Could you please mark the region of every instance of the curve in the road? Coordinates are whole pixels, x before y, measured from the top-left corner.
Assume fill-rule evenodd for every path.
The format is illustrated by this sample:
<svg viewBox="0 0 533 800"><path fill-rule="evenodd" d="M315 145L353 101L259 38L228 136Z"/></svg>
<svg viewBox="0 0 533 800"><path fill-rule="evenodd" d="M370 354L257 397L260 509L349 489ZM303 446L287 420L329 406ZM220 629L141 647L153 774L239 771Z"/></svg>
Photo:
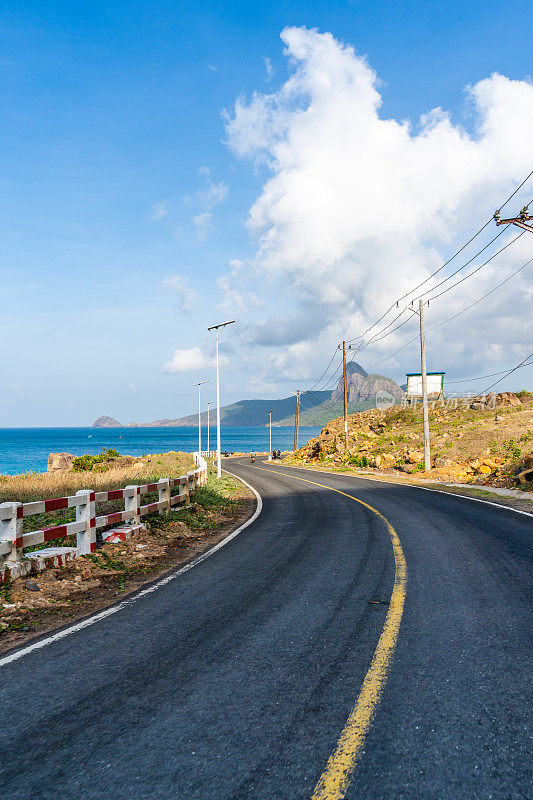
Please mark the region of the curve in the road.
<svg viewBox="0 0 533 800"><path fill-rule="evenodd" d="M371 724L381 697L387 678L398 636L405 602L407 582L407 565L398 535L394 528L382 513L367 503L343 491L299 476L295 476L299 480L339 494L362 505L375 514L385 523L392 543L395 565L395 578L387 615L370 667L366 675L356 703L349 716L341 733L336 747L329 759L312 795L312 800L342 800L345 796L347 789L367 732ZM262 471L283 475L285 473L262 467L253 467Z"/></svg>

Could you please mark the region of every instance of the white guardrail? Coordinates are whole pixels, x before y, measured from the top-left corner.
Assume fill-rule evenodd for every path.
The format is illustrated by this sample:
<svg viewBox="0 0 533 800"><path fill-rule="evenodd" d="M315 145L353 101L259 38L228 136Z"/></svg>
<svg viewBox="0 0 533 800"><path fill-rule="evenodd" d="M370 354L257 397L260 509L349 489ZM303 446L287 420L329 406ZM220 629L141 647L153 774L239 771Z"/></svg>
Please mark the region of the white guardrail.
<svg viewBox="0 0 533 800"><path fill-rule="evenodd" d="M207 465L203 453L194 452L193 456L196 469L176 478L163 478L155 483L140 485L130 485L122 489L100 492L89 489L81 489L72 496L25 503L7 502L0 504L0 582L4 580L8 573L13 577L31 572L27 560L53 558L58 565L62 565L73 558L93 552L96 547L96 530L118 524L139 525L142 516L158 512L163 513L170 511L173 507L188 502L191 493L207 481ZM70 508L76 508L76 521L23 533L23 518ZM76 547L56 547L33 551L25 556L24 548L49 542L55 539L76 534ZM124 499L124 510L97 516L97 505L103 502ZM141 506L141 497L145 494L158 491L158 501Z"/></svg>

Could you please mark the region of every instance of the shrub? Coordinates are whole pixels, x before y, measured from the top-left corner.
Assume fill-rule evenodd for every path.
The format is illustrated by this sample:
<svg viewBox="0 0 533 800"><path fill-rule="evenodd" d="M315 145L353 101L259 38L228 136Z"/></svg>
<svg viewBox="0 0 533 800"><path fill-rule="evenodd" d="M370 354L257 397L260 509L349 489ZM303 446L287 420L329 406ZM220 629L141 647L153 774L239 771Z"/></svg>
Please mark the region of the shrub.
<svg viewBox="0 0 533 800"><path fill-rule="evenodd" d="M104 450L98 455L94 456L86 454L82 456L74 458L72 466L73 471L76 472L88 471L92 470L101 472L105 470L105 465L111 460L119 457L118 451L114 449L107 449L109 450Z"/></svg>

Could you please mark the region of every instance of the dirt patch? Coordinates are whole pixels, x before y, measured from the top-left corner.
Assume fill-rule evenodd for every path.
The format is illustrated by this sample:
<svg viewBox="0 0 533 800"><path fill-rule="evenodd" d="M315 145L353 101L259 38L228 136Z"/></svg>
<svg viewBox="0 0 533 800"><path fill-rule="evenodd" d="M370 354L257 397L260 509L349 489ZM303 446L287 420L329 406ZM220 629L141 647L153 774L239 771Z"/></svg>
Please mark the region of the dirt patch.
<svg viewBox="0 0 533 800"><path fill-rule="evenodd" d="M93 554L79 558L68 568L47 570L39 575L15 580L0 587L0 653L25 643L41 634L82 618L116 602L125 596L185 563L217 543L251 516L255 508L255 499L252 493L239 482L225 475L220 486L210 475L207 485L195 492L195 501L189 507L163 515L153 515L146 518L150 529L126 542L101 545Z"/></svg>

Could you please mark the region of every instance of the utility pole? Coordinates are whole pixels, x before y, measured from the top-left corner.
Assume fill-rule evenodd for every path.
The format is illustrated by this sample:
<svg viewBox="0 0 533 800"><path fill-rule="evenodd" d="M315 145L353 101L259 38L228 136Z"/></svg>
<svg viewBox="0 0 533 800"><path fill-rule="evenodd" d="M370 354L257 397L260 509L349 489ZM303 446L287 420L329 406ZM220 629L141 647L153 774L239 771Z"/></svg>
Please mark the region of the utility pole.
<svg viewBox="0 0 533 800"><path fill-rule="evenodd" d="M533 221L533 216L529 214L529 206L524 206L517 217L505 219L501 219L499 209L494 214L494 219L497 226L505 224L512 224L525 230L533 233L533 225L526 223Z"/></svg>
<svg viewBox="0 0 533 800"><path fill-rule="evenodd" d="M269 453L268 460L271 460L272 456L272 416L273 410L271 410L267 413L269 413Z"/></svg>
<svg viewBox="0 0 533 800"><path fill-rule="evenodd" d="M201 454L201 410L200 387L210 381L204 380L197 383L194 385L198 387L198 449L199 457Z"/></svg>
<svg viewBox="0 0 533 800"><path fill-rule="evenodd" d="M298 444L299 422L300 402L300 398L301 390L297 389L295 392L296 396L295 422L294 431L294 451L298 450Z"/></svg>
<svg viewBox="0 0 533 800"><path fill-rule="evenodd" d="M209 458L210 446L210 402L206 402L207 408L207 450L208 456Z"/></svg>
<svg viewBox="0 0 533 800"><path fill-rule="evenodd" d="M208 327L208 331L215 330L216 334L216 371L217 393L217 477L219 480L221 476L220 433L220 394L219 387L220 389L219 378L219 329L231 324L235 323L235 319L227 322Z"/></svg>
<svg viewBox="0 0 533 800"><path fill-rule="evenodd" d="M344 394L344 425L345 445L345 449L348 450L348 437L347 414L347 383L346 360L346 343L344 340L342 344L343 348L343 372Z"/></svg>
<svg viewBox="0 0 533 800"><path fill-rule="evenodd" d="M423 300L419 299L420 330L421 366L422 391L423 413L424 452L424 465L426 473L431 470L430 442L429 435L428 403L427 394L427 377L426 364L425 341L424 327L423 306Z"/></svg>

